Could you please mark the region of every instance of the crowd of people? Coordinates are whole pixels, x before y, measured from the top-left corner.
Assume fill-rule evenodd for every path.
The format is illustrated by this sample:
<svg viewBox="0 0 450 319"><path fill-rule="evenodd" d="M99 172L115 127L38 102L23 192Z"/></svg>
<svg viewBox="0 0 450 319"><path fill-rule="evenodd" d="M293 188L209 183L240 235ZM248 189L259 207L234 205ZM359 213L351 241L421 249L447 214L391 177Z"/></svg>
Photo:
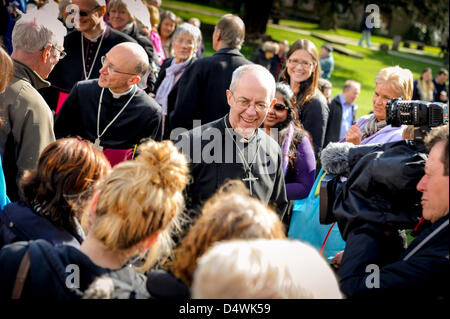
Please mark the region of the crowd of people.
<svg viewBox="0 0 450 319"><path fill-rule="evenodd" d="M89 299L170 298L354 298L370 296L423 295L448 298L449 261L448 146L449 127L445 122L428 132L420 158L409 164L416 173L411 198L421 194L422 217L413 233L418 237L407 247L398 247L397 231L386 217L381 223L362 219L339 225L347 242L344 250L328 261L312 245L287 238L295 202L309 196L322 168L323 154L336 144L364 150L377 145L401 145L411 147L413 137L407 125L394 126L386 121L386 104L394 98L447 102L447 70L441 69L435 79L427 68L415 82L411 71L398 65L381 69L374 79L373 112L358 118L356 102L363 84L348 78L341 93L331 97L334 63L333 48L326 44L320 50L309 40L266 42L248 59L240 52L245 39L245 24L240 17L227 13L215 25L211 40L215 55L203 57L204 46L198 18L184 22L172 12L160 9L161 1L119 0L48 0L24 7L8 6L12 32L3 34L4 48L0 48L0 298L82 298ZM367 265L376 265L379 272L378 282L368 284ZM374 186L376 171L363 170L365 178ZM373 194L362 207L364 211L383 194ZM363 156L352 155L352 166ZM395 166L385 165L383 173ZM347 185L354 182L351 174Z"/></svg>

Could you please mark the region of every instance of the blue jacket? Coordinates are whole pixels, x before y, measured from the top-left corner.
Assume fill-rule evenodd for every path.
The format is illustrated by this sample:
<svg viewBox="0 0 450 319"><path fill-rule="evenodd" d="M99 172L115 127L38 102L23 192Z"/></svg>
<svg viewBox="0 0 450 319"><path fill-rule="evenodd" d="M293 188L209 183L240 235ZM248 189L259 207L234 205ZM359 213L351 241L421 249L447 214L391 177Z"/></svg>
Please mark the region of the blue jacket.
<svg viewBox="0 0 450 319"><path fill-rule="evenodd" d="M383 229L372 224L367 224L355 229L348 235L346 247L338 274L342 292L349 297L373 297L432 298L443 297L449 299L449 280L450 276L449 249L450 229L448 224L449 218L448 215L441 218L424 230L420 234L400 256L395 261L384 264L386 252L391 249ZM367 284L375 284L374 268L366 269L368 265L379 265L379 288L369 288ZM435 235L425 242L425 239L436 230ZM422 244L424 245L414 252L415 248Z"/></svg>
<svg viewBox="0 0 450 319"><path fill-rule="evenodd" d="M30 208L23 202L20 201L6 205L0 213L0 248L8 244L19 241L25 241L39 239L44 239L56 246L61 245L69 245L79 248L82 241L81 235L73 234L64 229L57 227L53 223Z"/></svg>

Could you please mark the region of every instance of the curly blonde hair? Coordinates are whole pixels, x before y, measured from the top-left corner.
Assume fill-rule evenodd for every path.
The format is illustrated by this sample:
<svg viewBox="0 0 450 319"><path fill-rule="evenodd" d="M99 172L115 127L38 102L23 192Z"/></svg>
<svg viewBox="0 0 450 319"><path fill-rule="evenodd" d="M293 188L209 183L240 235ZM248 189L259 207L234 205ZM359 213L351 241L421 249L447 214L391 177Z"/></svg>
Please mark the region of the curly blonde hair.
<svg viewBox="0 0 450 319"><path fill-rule="evenodd" d="M285 229L278 216L273 210L258 200L250 196L246 187L241 181L235 180L227 183L220 188L218 192L205 203L203 207L201 216L190 229L188 233L179 246L174 252L175 260L168 265L174 275L182 280L190 287L193 273L196 267L197 259L201 256L211 247L214 242L233 239L256 239L260 238L271 239L277 238L280 239L285 238Z"/></svg>
<svg viewBox="0 0 450 319"><path fill-rule="evenodd" d="M102 183L99 188L101 192L95 212L95 220L90 230L98 240L102 242L107 248L113 251L124 251L133 247L153 234L164 234L166 239L171 237L167 233L170 229L170 225L180 213L185 205L182 192L188 181L188 166L185 156L180 153L171 141L156 142L148 141L139 146L139 156L133 161L125 161L115 166L113 171ZM155 261L157 255L155 252L147 261L143 268L148 269ZM152 246L151 252L155 251L156 246Z"/></svg>

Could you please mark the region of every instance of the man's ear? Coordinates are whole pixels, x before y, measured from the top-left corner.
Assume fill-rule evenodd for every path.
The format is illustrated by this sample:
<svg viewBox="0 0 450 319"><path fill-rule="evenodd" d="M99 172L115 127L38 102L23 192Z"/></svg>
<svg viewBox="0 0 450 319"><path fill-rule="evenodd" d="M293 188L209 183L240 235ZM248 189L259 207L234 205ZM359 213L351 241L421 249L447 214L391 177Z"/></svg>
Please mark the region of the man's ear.
<svg viewBox="0 0 450 319"><path fill-rule="evenodd" d="M99 16L102 17L106 14L106 10L107 10L106 6L101 6L99 9L99 14L100 12Z"/></svg>
<svg viewBox="0 0 450 319"><path fill-rule="evenodd" d="M129 80L129 83L130 85L134 85L140 82L141 80L141 76L138 75L136 76L132 79Z"/></svg>
<svg viewBox="0 0 450 319"><path fill-rule="evenodd" d="M52 46L49 43L41 52L41 57L42 61L44 64L46 63L48 58L50 58Z"/></svg>
<svg viewBox="0 0 450 319"><path fill-rule="evenodd" d="M269 108L274 108L272 107L276 104L277 100L278 99L274 98L269 106Z"/></svg>
<svg viewBox="0 0 450 319"><path fill-rule="evenodd" d="M232 94L230 90L226 90L227 101L230 106L231 106L231 102Z"/></svg>

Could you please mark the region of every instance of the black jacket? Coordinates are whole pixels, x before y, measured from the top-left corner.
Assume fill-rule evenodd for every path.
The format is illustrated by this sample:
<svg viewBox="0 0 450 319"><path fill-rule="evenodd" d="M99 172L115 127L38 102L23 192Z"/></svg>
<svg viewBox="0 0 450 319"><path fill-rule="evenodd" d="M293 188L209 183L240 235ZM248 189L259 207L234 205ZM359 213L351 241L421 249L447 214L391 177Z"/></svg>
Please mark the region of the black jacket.
<svg viewBox="0 0 450 319"><path fill-rule="evenodd" d="M270 59L266 59L265 52L260 48L253 53L250 59L253 63L258 64L264 67L270 71L271 63L272 60Z"/></svg>
<svg viewBox="0 0 450 319"><path fill-rule="evenodd" d="M303 105L298 105L298 108L300 121L304 128L310 135L312 139L315 154L316 158L319 158L318 154L319 154L323 147L327 125L329 109L325 99L323 95L318 92L312 99Z"/></svg>
<svg viewBox="0 0 450 319"><path fill-rule="evenodd" d="M82 241L82 235L78 234L74 234L64 229L57 227L49 220L30 208L23 202L20 201L6 205L0 213L0 248L11 243L19 241L24 241L40 239L44 239L54 245L70 245L75 247L79 247Z"/></svg>
<svg viewBox="0 0 450 319"><path fill-rule="evenodd" d="M323 146L324 148L331 142L336 142L340 140L340 134L342 119L342 105L340 99L340 95L337 95L331 102L328 106L329 108L329 113L326 132L325 139ZM352 122L353 124L355 122L356 114L356 105L353 105L353 109Z"/></svg>
<svg viewBox="0 0 450 319"><path fill-rule="evenodd" d="M201 120L202 125L218 119L226 115L229 111L229 107L226 97L226 91L230 86L233 71L241 65L252 64L237 49L228 47L220 49L212 56L196 60L189 68L185 70L179 81L179 88L174 109L171 113L168 114L171 129L181 127L189 130L193 128L193 120Z"/></svg>
<svg viewBox="0 0 450 319"><path fill-rule="evenodd" d="M7 299L11 297L12 288L14 284L18 268L27 249L30 255L30 268L23 289L22 298L27 299L35 298L46 299L75 299L82 298L86 290L96 278L106 275L115 279L115 289L124 288L128 293L118 292L119 298L150 298L146 286L146 277L131 267L126 267L116 270L100 267L93 263L88 256L84 255L79 249L69 246L62 246L56 247L44 240L37 240L28 242L24 241L5 246L0 252L0 299Z"/></svg>
<svg viewBox="0 0 450 319"><path fill-rule="evenodd" d="M441 218L425 230L412 242L408 248L396 261L383 265L382 258L388 248L384 229L371 224L367 224L352 231L348 237L346 247L338 274L342 292L349 297L383 297L425 299L443 297L448 299L450 282L449 245L450 232L448 223L449 219L448 215ZM379 269L379 288L368 288L367 282L370 286L376 283L373 270L367 270L367 265L377 265ZM438 231L430 240L425 241L434 231ZM425 244L411 255L410 253L421 244ZM409 254L410 258L405 259Z"/></svg>

